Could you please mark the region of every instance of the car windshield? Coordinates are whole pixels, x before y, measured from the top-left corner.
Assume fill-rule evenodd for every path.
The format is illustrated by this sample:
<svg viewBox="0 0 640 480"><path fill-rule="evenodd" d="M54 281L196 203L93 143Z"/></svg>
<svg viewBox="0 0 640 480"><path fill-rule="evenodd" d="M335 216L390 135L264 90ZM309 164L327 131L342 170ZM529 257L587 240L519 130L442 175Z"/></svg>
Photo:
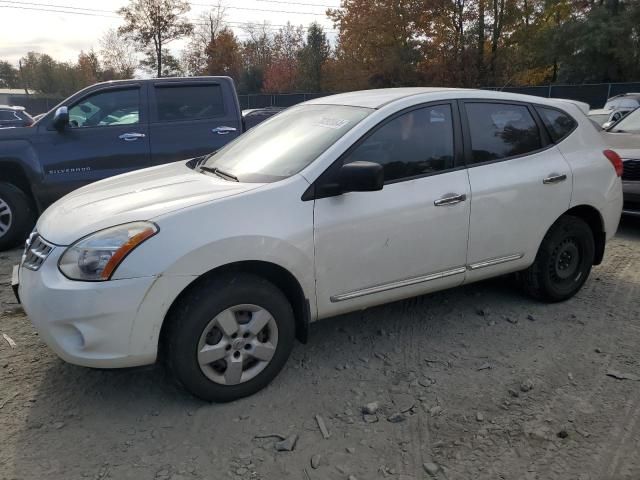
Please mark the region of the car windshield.
<svg viewBox="0 0 640 480"><path fill-rule="evenodd" d="M302 105L288 109L253 128L220 150L209 156L202 165L208 169L215 169L242 182L271 182L283 179L300 172L347 132L371 113L372 109L357 107L330 105Z"/></svg>
<svg viewBox="0 0 640 480"><path fill-rule="evenodd" d="M626 116L613 126L610 131L620 133L640 133L640 107Z"/></svg>

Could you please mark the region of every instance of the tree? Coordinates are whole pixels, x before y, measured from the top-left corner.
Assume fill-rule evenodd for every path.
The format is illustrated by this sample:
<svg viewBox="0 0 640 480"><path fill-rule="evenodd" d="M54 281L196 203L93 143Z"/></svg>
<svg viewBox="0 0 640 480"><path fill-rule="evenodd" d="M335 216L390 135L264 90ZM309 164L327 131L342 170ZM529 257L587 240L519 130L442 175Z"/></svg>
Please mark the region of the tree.
<svg viewBox="0 0 640 480"><path fill-rule="evenodd" d="M117 12L123 17L125 24L119 28L119 32L147 49L147 57L146 64L152 64L155 68L158 77L162 77L164 72L163 65L163 55L166 56L164 49L168 43L184 37L192 32L193 26L188 20L182 17L191 9L189 3L184 0L131 0L128 6L120 8ZM149 58L154 55L153 61Z"/></svg>
<svg viewBox="0 0 640 480"><path fill-rule="evenodd" d="M224 28L215 35L210 42L205 51L207 63L206 64L206 72L210 75L224 75L229 76L237 82L240 82L240 74L242 66L241 52L240 45L233 31L228 28Z"/></svg>
<svg viewBox="0 0 640 480"><path fill-rule="evenodd" d="M164 52L162 56L162 63L159 77L175 77L183 75L183 68L180 59L168 52ZM142 68L158 75L158 67L157 58L152 51L148 50L140 64Z"/></svg>
<svg viewBox="0 0 640 480"><path fill-rule="evenodd" d="M272 61L274 52L272 38L269 32L269 26L266 22L261 24L247 24L242 28L249 37L243 42L241 51L242 61L242 70L239 90L244 93L259 93L262 89L265 72Z"/></svg>
<svg viewBox="0 0 640 480"><path fill-rule="evenodd" d="M266 67L263 89L265 92L274 93L290 92L295 90L297 82L299 53L303 46L303 26L294 27L289 21L287 24L278 31L273 39L273 54L271 63Z"/></svg>
<svg viewBox="0 0 640 480"><path fill-rule="evenodd" d="M220 1L215 7L207 12L202 12L194 23L194 28L187 45L182 55L184 67L188 74L195 75L200 75L206 72L208 61L206 53L208 47L222 29L226 28L224 20L226 14L226 9Z"/></svg>
<svg viewBox="0 0 640 480"><path fill-rule="evenodd" d="M608 0L599 0L592 5L590 9L581 15L574 10L571 17L562 30L557 32L557 37L562 41L563 49L559 52L560 66L558 75L560 80L572 82L617 82L637 79L640 74L640 37L640 3L636 1Z"/></svg>
<svg viewBox="0 0 640 480"><path fill-rule="evenodd" d="M19 77L19 71L10 63L6 61L0 61L0 86L4 88L19 88L20 84Z"/></svg>
<svg viewBox="0 0 640 480"><path fill-rule="evenodd" d="M306 43L302 49L298 52L299 74L299 84L301 89L306 91L319 92L322 86L322 76L323 68L331 53L330 45L322 26L315 22L308 27Z"/></svg>
<svg viewBox="0 0 640 480"><path fill-rule="evenodd" d="M336 52L337 60L349 74L349 78L345 78L347 88L388 87L413 85L417 83L416 66L419 59L419 52L415 19L418 15L418 0L381 0L374 2L367 0L344 0L341 9L330 9L326 12L339 30Z"/></svg>
<svg viewBox="0 0 640 480"><path fill-rule="evenodd" d="M79 77L78 80L82 85L90 85L96 83L101 80L102 74L98 57L94 51L90 50L87 54L81 51L78 58L77 67Z"/></svg>
<svg viewBox="0 0 640 480"><path fill-rule="evenodd" d="M109 29L100 40L100 58L105 69L111 73L108 75L114 79L127 79L132 78L139 63L137 51L133 42L125 36L118 33L117 29Z"/></svg>

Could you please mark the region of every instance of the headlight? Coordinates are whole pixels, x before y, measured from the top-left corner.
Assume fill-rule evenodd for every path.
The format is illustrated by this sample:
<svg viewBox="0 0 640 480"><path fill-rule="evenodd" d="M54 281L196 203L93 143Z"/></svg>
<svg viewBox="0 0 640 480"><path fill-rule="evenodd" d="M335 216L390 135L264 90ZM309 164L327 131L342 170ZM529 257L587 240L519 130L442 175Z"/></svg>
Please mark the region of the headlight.
<svg viewBox="0 0 640 480"><path fill-rule="evenodd" d="M113 273L126 256L139 245L157 233L159 229L156 225L150 222L136 222L104 229L81 239L67 249L61 257L58 263L60 271L71 280L96 281L105 281L110 279Z"/></svg>

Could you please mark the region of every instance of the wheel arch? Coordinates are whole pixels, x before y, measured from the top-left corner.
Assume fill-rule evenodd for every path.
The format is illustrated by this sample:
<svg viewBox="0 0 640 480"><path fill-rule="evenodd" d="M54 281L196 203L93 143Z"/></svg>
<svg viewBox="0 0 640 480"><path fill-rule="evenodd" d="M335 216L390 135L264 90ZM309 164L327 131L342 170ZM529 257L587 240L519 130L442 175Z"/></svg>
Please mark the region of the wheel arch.
<svg viewBox="0 0 640 480"><path fill-rule="evenodd" d="M604 221L602 216L598 210L593 206L584 204L572 207L563 215L570 215L581 219L587 223L593 233L595 245L595 250L594 265L598 265L602 263L604 255L606 239L606 233L604 229Z"/></svg>
<svg viewBox="0 0 640 480"><path fill-rule="evenodd" d="M296 338L302 343L307 343L311 314L309 302L299 281L290 271L281 266L271 262L256 260L248 260L235 262L219 266L201 275L183 289L174 300L164 316L159 337L159 352L163 349L164 339L169 326L169 319L174 309L188 293L213 277L233 273L248 273L258 275L272 283L282 291L289 301L293 309L296 326Z"/></svg>
<svg viewBox="0 0 640 480"><path fill-rule="evenodd" d="M31 183L25 171L18 163L8 160L0 160L0 182L9 183L22 190L32 203L33 207L37 207L37 203L33 194L31 187Z"/></svg>

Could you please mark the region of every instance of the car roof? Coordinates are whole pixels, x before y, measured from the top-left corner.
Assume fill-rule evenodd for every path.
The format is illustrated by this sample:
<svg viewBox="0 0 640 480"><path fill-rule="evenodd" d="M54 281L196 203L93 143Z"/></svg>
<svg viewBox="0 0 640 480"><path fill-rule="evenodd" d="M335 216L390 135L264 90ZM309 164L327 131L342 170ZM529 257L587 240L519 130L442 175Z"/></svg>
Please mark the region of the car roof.
<svg viewBox="0 0 640 480"><path fill-rule="evenodd" d="M640 98L640 92L629 92L627 93L622 93L609 98L608 100L610 100L623 97L627 97Z"/></svg>
<svg viewBox="0 0 640 480"><path fill-rule="evenodd" d="M577 104L581 102L526 95L501 91L459 88L429 87L410 87L406 88L398 88L376 89L344 93L318 98L305 102L306 104L327 105L341 105L377 109L412 96L421 96L420 101L424 102L455 99L466 99L499 100L532 103L543 105L547 105L557 108L572 106L584 113L583 109Z"/></svg>
<svg viewBox="0 0 640 480"><path fill-rule="evenodd" d="M308 101L307 104L329 104L371 108L376 109L393 102L414 95L460 90L464 91L465 89L444 88L434 87L405 87L403 88L390 88L365 90L343 93L319 98Z"/></svg>
<svg viewBox="0 0 640 480"><path fill-rule="evenodd" d="M557 98L556 100L562 102L564 102L572 104L578 107L584 114L588 115L590 110L590 106L588 103L576 100L570 99L561 98Z"/></svg>

